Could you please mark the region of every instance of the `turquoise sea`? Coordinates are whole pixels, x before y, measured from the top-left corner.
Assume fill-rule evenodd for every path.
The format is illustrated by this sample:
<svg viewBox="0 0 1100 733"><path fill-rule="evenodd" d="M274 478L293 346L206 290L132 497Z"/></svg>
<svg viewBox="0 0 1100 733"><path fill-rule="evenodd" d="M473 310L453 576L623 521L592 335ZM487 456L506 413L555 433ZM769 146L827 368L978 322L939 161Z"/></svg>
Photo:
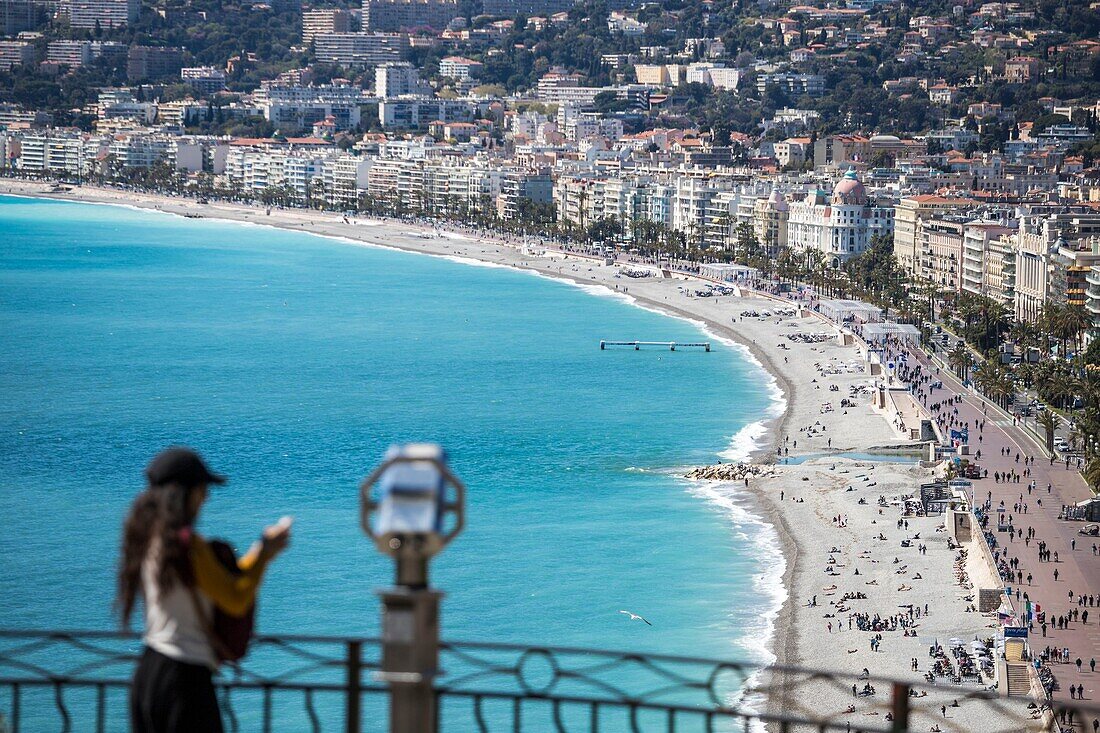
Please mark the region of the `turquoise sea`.
<svg viewBox="0 0 1100 733"><path fill-rule="evenodd" d="M775 592L777 553L768 532L734 500L705 492L676 477L680 466L711 462L758 431L773 401L766 375L737 348L719 343L712 352L599 351L599 339L698 340L698 326L546 278L271 229L102 206L0 196L0 628L115 628L110 612L120 523L150 455L169 443L193 445L232 481L212 494L199 529L246 546L265 524L286 513L296 517L293 546L269 573L258 619L263 633L376 634L379 615L374 589L391 582L391 567L358 530L357 485L392 442L442 442L469 489L468 529L432 565L434 583L447 593L441 622L445 638L577 646L760 660ZM620 608L643 614L654 626L629 621Z"/></svg>

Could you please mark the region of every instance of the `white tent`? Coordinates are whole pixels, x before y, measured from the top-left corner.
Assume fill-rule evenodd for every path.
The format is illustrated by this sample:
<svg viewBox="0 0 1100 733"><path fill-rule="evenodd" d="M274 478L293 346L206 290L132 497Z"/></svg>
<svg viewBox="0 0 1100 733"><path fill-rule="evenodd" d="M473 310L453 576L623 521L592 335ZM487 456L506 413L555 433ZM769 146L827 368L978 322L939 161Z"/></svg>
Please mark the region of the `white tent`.
<svg viewBox="0 0 1100 733"><path fill-rule="evenodd" d="M900 324L893 322L886 322L882 323L867 323L862 328L862 335L865 340L871 343L880 343L890 338L913 344L920 342L920 332L918 328L910 324Z"/></svg>
<svg viewBox="0 0 1100 733"><path fill-rule="evenodd" d="M870 304L861 301L842 299L825 299L818 302L818 311L835 322L842 323L854 320L860 321L865 323L881 321L883 316L882 309Z"/></svg>

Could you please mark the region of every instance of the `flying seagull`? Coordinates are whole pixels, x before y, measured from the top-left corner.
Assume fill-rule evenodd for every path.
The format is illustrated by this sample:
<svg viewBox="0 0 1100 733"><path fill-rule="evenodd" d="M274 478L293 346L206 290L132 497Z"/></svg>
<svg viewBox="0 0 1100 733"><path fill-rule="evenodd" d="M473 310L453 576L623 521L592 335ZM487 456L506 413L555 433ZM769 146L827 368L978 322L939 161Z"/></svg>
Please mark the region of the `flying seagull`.
<svg viewBox="0 0 1100 733"><path fill-rule="evenodd" d="M652 626L652 623L643 617L626 610L620 610L619 613L626 614L630 616L630 620L640 620L646 623L647 625Z"/></svg>

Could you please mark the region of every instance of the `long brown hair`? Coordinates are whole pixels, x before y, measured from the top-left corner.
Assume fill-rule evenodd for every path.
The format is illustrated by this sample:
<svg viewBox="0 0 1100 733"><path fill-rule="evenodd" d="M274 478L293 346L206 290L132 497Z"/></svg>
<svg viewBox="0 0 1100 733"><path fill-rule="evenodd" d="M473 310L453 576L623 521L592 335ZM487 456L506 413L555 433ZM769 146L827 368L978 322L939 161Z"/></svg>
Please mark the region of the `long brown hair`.
<svg viewBox="0 0 1100 733"><path fill-rule="evenodd" d="M187 567L186 558L187 549L180 536L183 529L190 526L194 521L190 496L199 487L186 487L173 483L147 487L134 501L124 522L117 582L116 609L120 615L123 626L127 626L142 584L142 566L155 541L157 548L157 561L156 584L161 593L167 593L178 580L189 581L181 576L181 570Z"/></svg>

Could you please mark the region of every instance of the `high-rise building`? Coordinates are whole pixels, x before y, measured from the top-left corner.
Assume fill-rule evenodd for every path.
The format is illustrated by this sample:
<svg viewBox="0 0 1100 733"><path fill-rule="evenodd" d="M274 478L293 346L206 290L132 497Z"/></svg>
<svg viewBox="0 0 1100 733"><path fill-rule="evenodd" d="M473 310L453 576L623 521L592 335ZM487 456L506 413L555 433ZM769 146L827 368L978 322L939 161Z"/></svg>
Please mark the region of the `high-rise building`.
<svg viewBox="0 0 1100 733"><path fill-rule="evenodd" d="M74 68L88 64L103 57L108 57L113 63L125 58L128 52L128 46L122 43L79 40L58 40L49 42L47 49L47 61L69 66Z"/></svg>
<svg viewBox="0 0 1100 733"><path fill-rule="evenodd" d="M821 75L793 73L760 74L757 79L757 93L764 94L770 88L778 88L792 98L804 96L817 97L825 93L825 77Z"/></svg>
<svg viewBox="0 0 1100 733"><path fill-rule="evenodd" d="M402 53L408 46L408 40L398 34L368 33L324 33L315 37L314 42L317 61L346 67L367 66L375 66L388 62L400 60Z"/></svg>
<svg viewBox="0 0 1100 733"><path fill-rule="evenodd" d="M186 67L181 69L180 73L181 79L202 95L212 95L225 89L226 85L226 76L223 70L213 67L203 66L201 67Z"/></svg>
<svg viewBox="0 0 1100 733"><path fill-rule="evenodd" d="M91 41L71 40L56 40L49 43L47 49L47 61L72 67L79 67L91 63L92 57Z"/></svg>
<svg viewBox="0 0 1100 733"><path fill-rule="evenodd" d="M368 94L356 86L333 86L307 87L274 85L265 83L253 96L253 102L261 108L264 116L283 132L303 129L331 117L338 129L353 129L359 125L361 109L370 99Z"/></svg>
<svg viewBox="0 0 1100 733"><path fill-rule="evenodd" d="M8 71L14 66L29 65L34 63L36 59L35 48L32 43L21 41L0 41L0 70Z"/></svg>
<svg viewBox="0 0 1100 733"><path fill-rule="evenodd" d="M141 5L140 0L64 0L63 7L68 12L71 28L94 29L97 25L103 29L123 27L137 20L139 16Z"/></svg>
<svg viewBox="0 0 1100 733"><path fill-rule="evenodd" d="M484 0L482 12L487 15L498 17L513 18L521 14L526 16L537 15L545 16L568 10L574 4L573 0Z"/></svg>
<svg viewBox="0 0 1100 733"><path fill-rule="evenodd" d="M427 27L438 30L444 29L454 18L461 15L458 0L363 0L363 27L372 31L383 31L392 32L415 28Z"/></svg>
<svg viewBox="0 0 1100 733"><path fill-rule="evenodd" d="M975 202L969 199L951 198L927 194L903 198L895 208L894 254L903 270L911 275L922 275L921 264L924 244L917 235L920 221L950 212L957 212L976 206Z"/></svg>
<svg viewBox="0 0 1100 733"><path fill-rule="evenodd" d="M473 120L479 109L477 104L463 100L429 99L405 99L380 100L378 107L379 122L383 128L423 129L431 122L468 122Z"/></svg>
<svg viewBox="0 0 1100 733"><path fill-rule="evenodd" d="M422 82L419 75L418 69L408 62L389 62L375 68L375 95L383 99L413 95L423 95L429 90Z"/></svg>
<svg viewBox="0 0 1100 733"><path fill-rule="evenodd" d="M45 5L34 0L0 0L0 35L13 36L23 31L34 30L44 23L46 18Z"/></svg>
<svg viewBox="0 0 1100 733"><path fill-rule="evenodd" d="M183 49L176 47L156 47L135 45L130 47L127 62L127 78L132 81L174 75L179 72L183 62Z"/></svg>
<svg viewBox="0 0 1100 733"><path fill-rule="evenodd" d="M352 31L352 20L351 15L347 10L339 9L319 9L303 11L302 16L302 41L307 44L313 42L317 35L328 33L347 33Z"/></svg>

